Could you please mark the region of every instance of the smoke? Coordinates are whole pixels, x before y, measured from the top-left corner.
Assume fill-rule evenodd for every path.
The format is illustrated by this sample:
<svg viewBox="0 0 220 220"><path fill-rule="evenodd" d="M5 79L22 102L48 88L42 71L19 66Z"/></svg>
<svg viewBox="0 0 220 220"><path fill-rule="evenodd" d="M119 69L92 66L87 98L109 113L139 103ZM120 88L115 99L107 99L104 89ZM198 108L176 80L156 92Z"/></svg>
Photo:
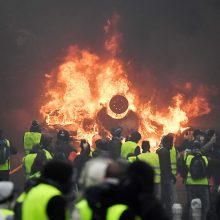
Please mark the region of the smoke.
<svg viewBox="0 0 220 220"><path fill-rule="evenodd" d="M44 101L45 74L57 67L62 61L70 45L76 44L80 47L87 48L100 54L103 52L104 38L103 28L106 21L115 11L120 17L118 29L123 35L120 47L119 58L125 60L127 64L128 77L139 89L141 97L154 99L164 103L169 100L177 84L182 85L190 81L196 92L201 85L219 88L220 79L219 71L220 67L220 24L220 4L218 0L203 1L199 0L193 1L188 0L180 1L148 0L150 1L132 0L120 1L106 0L101 1L95 0L61 0L8 0L0 2L0 36L1 66L0 84L1 106L0 111L1 127L11 134L15 135L19 131L19 135L28 128L32 118L40 118L39 110ZM215 96L211 101L214 108L208 123L215 125L220 115L216 111L220 107L217 101L219 97Z"/></svg>

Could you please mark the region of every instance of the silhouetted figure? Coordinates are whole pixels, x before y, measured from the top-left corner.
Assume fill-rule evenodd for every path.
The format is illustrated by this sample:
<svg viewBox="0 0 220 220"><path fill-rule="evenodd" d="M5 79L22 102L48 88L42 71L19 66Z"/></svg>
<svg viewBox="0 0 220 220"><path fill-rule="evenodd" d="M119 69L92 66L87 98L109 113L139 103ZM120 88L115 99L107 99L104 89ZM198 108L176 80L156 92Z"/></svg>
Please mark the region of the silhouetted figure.
<svg viewBox="0 0 220 220"><path fill-rule="evenodd" d="M120 158L121 153L122 137L122 133L123 129L120 127L114 127L116 128L112 128L111 131L112 138L109 143L109 148L110 154L112 159L116 159Z"/></svg>

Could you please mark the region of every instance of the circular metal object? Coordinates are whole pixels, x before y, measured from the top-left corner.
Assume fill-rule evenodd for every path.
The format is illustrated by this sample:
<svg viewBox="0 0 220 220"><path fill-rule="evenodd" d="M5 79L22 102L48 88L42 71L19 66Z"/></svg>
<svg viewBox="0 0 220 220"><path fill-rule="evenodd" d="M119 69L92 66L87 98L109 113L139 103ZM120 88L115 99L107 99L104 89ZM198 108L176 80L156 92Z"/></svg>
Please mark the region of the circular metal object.
<svg viewBox="0 0 220 220"><path fill-rule="evenodd" d="M114 112L116 114L121 114L127 111L127 110L129 106L129 104L127 98L121 95L116 95L112 97L109 103L109 106L112 112Z"/></svg>

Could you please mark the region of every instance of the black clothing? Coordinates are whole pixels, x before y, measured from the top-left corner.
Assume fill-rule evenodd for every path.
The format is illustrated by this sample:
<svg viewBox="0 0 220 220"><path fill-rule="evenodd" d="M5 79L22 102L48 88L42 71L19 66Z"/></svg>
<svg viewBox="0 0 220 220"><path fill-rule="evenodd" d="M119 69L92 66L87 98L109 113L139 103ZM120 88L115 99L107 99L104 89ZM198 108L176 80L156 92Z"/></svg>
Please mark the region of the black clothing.
<svg viewBox="0 0 220 220"><path fill-rule="evenodd" d="M46 210L49 220L58 220L56 219L62 220L66 220L66 211L65 206L66 208L66 202L62 196L53 196L49 201L47 206L47 210Z"/></svg>
<svg viewBox="0 0 220 220"><path fill-rule="evenodd" d="M173 176L171 168L170 150L169 148L168 148L162 147L158 149L157 152L159 158L161 174L161 184L169 184L172 179L173 181Z"/></svg>
<svg viewBox="0 0 220 220"><path fill-rule="evenodd" d="M111 141L110 139L109 145L109 149L110 153L112 159L116 160L116 159L120 158L121 154L121 148L122 142L121 144L121 139L117 137L113 137Z"/></svg>
<svg viewBox="0 0 220 220"><path fill-rule="evenodd" d="M81 155L77 155L73 162L73 166L76 172L75 173L76 177L76 181L77 183L80 176L82 170L86 162L91 159L90 152L90 148L87 149L89 150L84 151L83 149L80 154Z"/></svg>
<svg viewBox="0 0 220 220"><path fill-rule="evenodd" d="M57 140L55 144L55 155L60 153L64 154L66 159L68 159L69 155L72 151L76 151L73 146L68 142L70 141L67 141Z"/></svg>

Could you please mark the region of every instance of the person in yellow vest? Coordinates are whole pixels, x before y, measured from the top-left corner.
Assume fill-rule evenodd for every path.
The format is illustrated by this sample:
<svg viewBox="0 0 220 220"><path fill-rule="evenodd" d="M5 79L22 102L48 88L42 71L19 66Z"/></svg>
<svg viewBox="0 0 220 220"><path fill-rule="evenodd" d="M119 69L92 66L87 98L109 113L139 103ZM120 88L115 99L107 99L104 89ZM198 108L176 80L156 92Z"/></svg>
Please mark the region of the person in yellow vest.
<svg viewBox="0 0 220 220"><path fill-rule="evenodd" d="M17 153L17 149L10 143L10 141L3 136L3 130L0 129L0 181L7 181L9 180L10 164L10 159L11 155L15 155Z"/></svg>
<svg viewBox="0 0 220 220"><path fill-rule="evenodd" d="M26 132L25 131L24 137L24 141L23 139L24 145L24 149L26 156L31 151L34 145L39 144L40 144L42 136L41 129L40 125L39 124L36 120L33 120L31 126L30 131Z"/></svg>
<svg viewBox="0 0 220 220"><path fill-rule="evenodd" d="M172 149L174 140L174 136L170 134L163 136L161 141L160 148L156 151L158 155L160 164L161 180L161 201L166 211L169 218L172 218L172 206L174 202L173 193L174 192L173 188L175 184L177 178L173 175L171 165L171 161L170 150Z"/></svg>
<svg viewBox="0 0 220 220"><path fill-rule="evenodd" d="M41 169L46 162L48 160L52 159L52 157L50 153L46 150L45 149L41 149L41 147L38 143L37 145L35 145L28 155L25 156L22 161L23 167L25 171L26 176L26 180L27 179L31 176L40 171L41 171Z"/></svg>
<svg viewBox="0 0 220 220"><path fill-rule="evenodd" d="M15 190L14 183L10 181L1 181L0 184L0 214L3 218L1 219L6 220L14 219L14 213L12 209L13 208L12 205L14 200L15 194Z"/></svg>
<svg viewBox="0 0 220 220"><path fill-rule="evenodd" d="M141 150L139 146L138 147L138 143L141 139L141 134L137 131L133 131L135 132L132 132L128 139L125 143L122 144L121 149L121 157L125 159L129 159L127 158L131 156L136 156L141 153Z"/></svg>
<svg viewBox="0 0 220 220"><path fill-rule="evenodd" d="M126 204L119 203L123 201L119 191L118 190L119 183L121 178L123 177L128 165L125 161L116 160L109 163L106 171L105 178L100 182L91 186L86 190L84 198L77 202L74 208L72 215L73 220L77 219L86 220L98 219L109 220L117 220L121 219L121 216L126 214L127 218L131 220L139 219L129 208Z"/></svg>
<svg viewBox="0 0 220 220"><path fill-rule="evenodd" d="M143 161L147 163L153 168L154 172L154 178L155 190L155 194L158 199L162 198L161 197L161 189L160 184L161 180L160 167L159 158L157 153L153 153L147 152L146 153L142 153L137 156L137 159Z"/></svg>
<svg viewBox="0 0 220 220"><path fill-rule="evenodd" d="M25 197L22 207L22 220L55 220L53 219L65 220L70 219L70 213L64 195L66 196L69 195L72 189L73 181L73 170L72 166L68 163L63 161L53 160L49 160L51 161L47 162L42 171L40 179L38 185L34 187L29 191Z"/></svg>
<svg viewBox="0 0 220 220"><path fill-rule="evenodd" d="M195 141L192 147L192 149L190 153L186 154L184 160L188 171L184 182L186 187L187 193L187 209L190 210L190 205L192 200L198 198L201 200L202 206L202 219L204 219L205 220L210 206L209 186L208 171L208 165L209 163L207 157L202 155L200 150L201 148L201 144L197 141ZM189 219L191 219L191 211L187 214L189 214Z"/></svg>

